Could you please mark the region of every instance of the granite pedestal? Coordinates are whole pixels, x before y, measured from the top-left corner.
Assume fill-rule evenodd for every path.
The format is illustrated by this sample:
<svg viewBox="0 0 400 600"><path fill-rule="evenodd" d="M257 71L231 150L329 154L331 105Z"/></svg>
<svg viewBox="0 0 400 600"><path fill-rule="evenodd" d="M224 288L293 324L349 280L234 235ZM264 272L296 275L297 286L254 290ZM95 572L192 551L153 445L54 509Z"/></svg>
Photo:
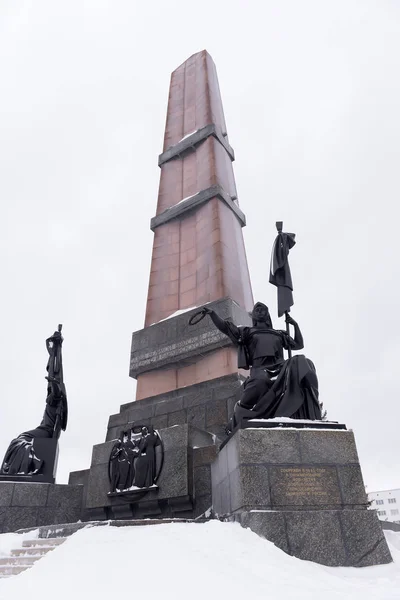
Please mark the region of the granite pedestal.
<svg viewBox="0 0 400 600"><path fill-rule="evenodd" d="M388 563L392 560L376 512L369 510L353 432L340 430L278 429L249 428L237 431L221 450L212 467L212 488L213 510L217 516L231 520L235 520L271 541L284 551L299 558L334 566L365 566Z"/></svg>
<svg viewBox="0 0 400 600"><path fill-rule="evenodd" d="M81 517L83 485L70 485L24 482L0 482L0 533L12 532L22 528L36 527L54 524L71 523L78 521Z"/></svg>
<svg viewBox="0 0 400 600"><path fill-rule="evenodd" d="M70 482L80 481L85 487L84 508L84 519L110 519L167 518L175 517L196 518L211 508L211 462L216 458L216 448L212 435L193 426L182 424L159 430L164 450L163 466L156 487L143 492L127 493L109 495L110 484L108 473L110 454L114 441L110 441L94 446L91 467L86 471L71 473Z"/></svg>

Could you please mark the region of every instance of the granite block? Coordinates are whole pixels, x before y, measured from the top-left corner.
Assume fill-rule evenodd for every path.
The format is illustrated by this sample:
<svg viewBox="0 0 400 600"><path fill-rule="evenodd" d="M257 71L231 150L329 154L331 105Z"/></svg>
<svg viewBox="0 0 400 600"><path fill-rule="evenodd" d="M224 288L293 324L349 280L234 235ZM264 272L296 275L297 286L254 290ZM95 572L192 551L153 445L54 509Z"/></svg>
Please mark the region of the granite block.
<svg viewBox="0 0 400 600"><path fill-rule="evenodd" d="M142 502L139 502L132 507L133 511L134 519L152 518L157 517L162 515L162 510L157 499L150 500L146 500Z"/></svg>
<svg viewBox="0 0 400 600"><path fill-rule="evenodd" d="M220 485L223 480L221 476L221 468L219 462L219 454L217 458L211 465L211 478L213 493L214 496L214 490Z"/></svg>
<svg viewBox="0 0 400 600"><path fill-rule="evenodd" d="M214 400L227 400L234 399L238 400L242 391L242 385L243 379L240 375L236 374L230 377L230 381L226 382L227 381L220 380L217 384L213 386L212 395Z"/></svg>
<svg viewBox="0 0 400 600"><path fill-rule="evenodd" d="M38 518L37 525L42 526L69 523L75 523L80 520L81 514L81 506L75 504L56 508L54 507L40 507L38 510Z"/></svg>
<svg viewBox="0 0 400 600"><path fill-rule="evenodd" d="M222 425L211 425L207 427L207 431L211 434L215 436L216 440L216 443L221 444L222 442L226 437L225 425L221 424Z"/></svg>
<svg viewBox="0 0 400 600"><path fill-rule="evenodd" d="M120 431L128 422L128 411L127 411L119 413L115 414L114 414L109 417L108 426L109 429L113 427L117 427Z"/></svg>
<svg viewBox="0 0 400 600"><path fill-rule="evenodd" d="M286 528L289 547L289 554L296 556L298 558L315 562L329 566L342 566L347 564L346 548L343 540L341 524L339 520L339 511L328 511L314 510L312 511L289 511L285 512Z"/></svg>
<svg viewBox="0 0 400 600"><path fill-rule="evenodd" d="M348 555L348 564L352 566L362 567L388 563L392 562L392 558L376 512L371 510L345 510L340 513L340 518L342 525L343 535Z"/></svg>
<svg viewBox="0 0 400 600"><path fill-rule="evenodd" d="M220 490L221 494L221 511L220 515L222 516L229 515L232 511L232 495L230 487L230 480L228 476L221 484Z"/></svg>
<svg viewBox="0 0 400 600"><path fill-rule="evenodd" d="M35 527L38 525L38 511L41 510L37 507L8 507L5 512L3 520L2 529L2 533L14 532L20 529Z"/></svg>
<svg viewBox="0 0 400 600"><path fill-rule="evenodd" d="M114 441L110 441L99 444L93 446L91 466L102 464L106 464L108 465L111 452L112 448L114 444Z"/></svg>
<svg viewBox="0 0 400 600"><path fill-rule="evenodd" d="M185 393L183 397L183 407L186 408L201 406L206 404L212 400L213 388L213 384L215 384L215 380L212 380L196 384L185 389Z"/></svg>
<svg viewBox="0 0 400 600"><path fill-rule="evenodd" d="M196 518L202 515L207 511L211 511L212 507L212 500L211 493L207 495L196 498L193 517Z"/></svg>
<svg viewBox="0 0 400 600"><path fill-rule="evenodd" d="M280 464L285 463L300 463L301 461L299 438L299 433L296 431L289 431L274 429L243 429L234 434L239 435L240 453L240 462L245 464L270 463Z"/></svg>
<svg viewBox="0 0 400 600"><path fill-rule="evenodd" d="M106 506L110 506L111 502L107 495L110 490L110 486L108 474L108 464L103 463L91 467L89 475L88 486L86 500L86 508L90 509L94 508L98 508Z"/></svg>
<svg viewBox="0 0 400 600"><path fill-rule="evenodd" d="M339 464L358 463L359 461L353 432L349 431L337 430L333 431L301 430L298 433L300 440L301 455L303 463L312 463Z"/></svg>
<svg viewBox="0 0 400 600"><path fill-rule="evenodd" d="M189 446L193 449L198 449L207 447L211 446L215 446L215 440L213 435L209 432L190 425L189 430Z"/></svg>
<svg viewBox="0 0 400 600"><path fill-rule="evenodd" d="M6 506L10 506L11 505L14 488L15 484L11 482L0 482L0 507Z"/></svg>
<svg viewBox="0 0 400 600"><path fill-rule="evenodd" d="M129 409L126 413L128 417L128 422L132 422L140 424L145 420L150 420L154 415L155 410L155 406L151 404L145 404L141 405L139 399L136 404Z"/></svg>
<svg viewBox="0 0 400 600"><path fill-rule="evenodd" d="M259 466L243 466L239 467L234 471L229 474L229 479L231 499L231 510L234 512L240 510L255 508L261 508L268 509L271 505L269 483L268 471L267 467L261 465Z"/></svg>
<svg viewBox="0 0 400 600"><path fill-rule="evenodd" d="M188 444L189 434L187 425L177 425L159 431L160 436L163 442L164 450L167 451L177 448L182 447L187 448Z"/></svg>
<svg viewBox="0 0 400 600"><path fill-rule="evenodd" d="M176 394L177 390L171 390L173 391L162 394L145 398L138 400L134 400L120 405L120 412L123 413L128 411L133 408L137 406L149 406L147 405L153 406L167 398L172 397Z"/></svg>
<svg viewBox="0 0 400 600"><path fill-rule="evenodd" d="M163 429L167 428L168 424L168 414L164 414L156 417L152 417L151 422L152 426L157 430Z"/></svg>
<svg viewBox="0 0 400 600"><path fill-rule="evenodd" d="M188 472L189 468L188 461L188 452L186 447L175 447L175 449L165 451L163 468L160 475L157 485L159 486L158 499L169 499L175 497L190 495L188 480Z"/></svg>
<svg viewBox="0 0 400 600"><path fill-rule="evenodd" d="M211 427L216 425L223 426L227 425L227 404L225 399L221 399L217 400L213 400L207 403L206 408L206 429L210 429Z"/></svg>
<svg viewBox="0 0 400 600"><path fill-rule="evenodd" d="M194 484L195 496L211 495L211 469L210 465L203 465L194 468Z"/></svg>
<svg viewBox="0 0 400 600"><path fill-rule="evenodd" d="M289 552L289 547L286 532L284 516L282 512L266 511L241 512L240 522L243 527L249 528L255 533L273 543L280 549L287 553Z"/></svg>
<svg viewBox="0 0 400 600"><path fill-rule="evenodd" d="M49 487L47 503L47 507L51 507L63 510L67 508L77 507L81 508L82 504L83 486L79 485L64 485L59 484L55 485L50 485Z"/></svg>
<svg viewBox="0 0 400 600"><path fill-rule="evenodd" d="M83 485L83 486L87 485L89 473L89 469L85 469L85 470L70 472L69 476L68 485Z"/></svg>
<svg viewBox="0 0 400 600"><path fill-rule="evenodd" d="M5 515L8 509L8 507L0 507L0 533L2 533L2 526Z"/></svg>
<svg viewBox="0 0 400 600"><path fill-rule="evenodd" d="M155 404L154 411L154 416L157 416L174 412L178 411L183 409L183 396L177 396L179 397L174 397Z"/></svg>
<svg viewBox="0 0 400 600"><path fill-rule="evenodd" d="M229 512L235 512L239 510L244 506L243 495L243 488L242 486L240 469L239 468L234 471L230 473L226 480L229 484L230 502L227 501L225 497L221 499L223 514L227 514Z"/></svg>
<svg viewBox="0 0 400 600"><path fill-rule="evenodd" d="M45 506L47 502L49 489L52 484L40 483L15 483L14 493L12 500L12 506L26 507L41 506Z"/></svg>
<svg viewBox="0 0 400 600"><path fill-rule="evenodd" d="M139 421L132 421L128 422L127 429L128 430L131 428L141 426L147 426L147 427L152 425L152 418L148 418L148 419L143 418Z"/></svg>
<svg viewBox="0 0 400 600"><path fill-rule="evenodd" d="M109 513L110 509L105 507L94 507L96 508L87 509L86 513L88 516L88 520L93 521L106 521L109 517Z"/></svg>
<svg viewBox="0 0 400 600"><path fill-rule="evenodd" d="M204 405L198 405L196 406L192 406L187 409L187 424L195 426L205 430L206 410Z"/></svg>
<svg viewBox="0 0 400 600"><path fill-rule="evenodd" d="M234 435L228 442L224 447L222 451L225 451L227 455L227 469L229 473L233 471L238 467L240 459L240 452L239 447L240 435Z"/></svg>
<svg viewBox="0 0 400 600"><path fill-rule="evenodd" d="M257 508L258 507L268 508L271 504L269 478L268 469L261 465L259 466L243 466L239 469L240 473L240 479L242 506L253 507ZM231 481L231 491L232 489L232 479Z"/></svg>
<svg viewBox="0 0 400 600"><path fill-rule="evenodd" d="M160 322L156 324L133 333L132 338L132 345L131 349L132 353L142 351L142 352L155 347L160 344L167 342L170 338L175 338L177 334L176 330L177 320L172 318Z"/></svg>
<svg viewBox="0 0 400 600"><path fill-rule="evenodd" d="M227 446L225 446L219 453L216 460L212 465L212 469L215 475L216 480L217 484L227 478L228 474L228 457Z"/></svg>
<svg viewBox="0 0 400 600"><path fill-rule="evenodd" d="M116 426L116 427L109 428L107 431L106 440L105 439L106 442L111 441L113 441L119 438L121 430L121 428L120 426Z"/></svg>
<svg viewBox="0 0 400 600"><path fill-rule="evenodd" d="M222 514L222 504L221 493L223 482L220 482L220 483L212 486L212 506L214 514L218 516L218 515Z"/></svg>
<svg viewBox="0 0 400 600"><path fill-rule="evenodd" d="M228 423L232 416L233 416L234 412L235 405L236 405L240 398L240 392L237 392L237 393L226 400L227 409L227 413Z"/></svg>
<svg viewBox="0 0 400 600"><path fill-rule="evenodd" d="M187 423L187 413L185 409L182 410L174 412L168 414L168 427L170 427L176 425L183 425Z"/></svg>
<svg viewBox="0 0 400 600"><path fill-rule="evenodd" d="M342 495L344 505L352 504L361 505L367 505L368 501L360 466L358 465L339 465L337 469Z"/></svg>
<svg viewBox="0 0 400 600"><path fill-rule="evenodd" d="M193 464L194 468L205 465L211 465L217 457L217 447L214 445L204 447L200 448L195 448L193 451Z"/></svg>
<svg viewBox="0 0 400 600"><path fill-rule="evenodd" d="M125 504L113 504L113 505L111 509L113 514L113 518L118 520L119 519L132 519L133 515L133 510L131 505L127 503L123 503Z"/></svg>

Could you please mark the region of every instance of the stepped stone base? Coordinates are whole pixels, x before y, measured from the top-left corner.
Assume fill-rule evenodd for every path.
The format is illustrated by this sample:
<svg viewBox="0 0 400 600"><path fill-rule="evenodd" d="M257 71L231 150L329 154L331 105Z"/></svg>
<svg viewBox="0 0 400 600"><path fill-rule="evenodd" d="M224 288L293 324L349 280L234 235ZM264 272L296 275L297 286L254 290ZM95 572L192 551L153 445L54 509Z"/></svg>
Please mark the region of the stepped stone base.
<svg viewBox="0 0 400 600"><path fill-rule="evenodd" d="M216 514L225 519L237 521L271 541L284 551L299 558L331 566L365 566L389 563L392 559L376 512L369 510L353 433L345 430L285 429L250 429L238 430L221 450L212 467L212 488L213 508Z"/></svg>
<svg viewBox="0 0 400 600"><path fill-rule="evenodd" d="M157 518L144 520L140 519L131 520L127 519L123 520L93 521L62 524L45 526L39 527L39 540L56 539L61 538L63 539L72 535L83 528L106 526L113 527L126 527L139 526L156 525L174 523L178 524L183 523L191 523L200 524L210 520L205 518L191 519L175 518L167 519L169 518L158 519ZM28 533L38 528L19 529L16 533L21 534Z"/></svg>
<svg viewBox="0 0 400 600"><path fill-rule="evenodd" d="M211 464L216 458L219 443L225 436L224 428L232 413L241 391L243 378L236 373L123 405L118 413L110 417L106 441L93 447L92 461L89 469L70 473L69 484L83 486L83 503L81 519L86 521L95 520L152 518L197 518L212 507L211 486ZM111 449L123 430L128 429L134 425L151 425L159 431L164 447L164 462L160 477L157 481L158 490L151 490L141 497L136 498L120 495L116 497L108 496L110 485L108 472Z"/></svg>
<svg viewBox="0 0 400 600"><path fill-rule="evenodd" d="M236 373L161 394L122 405L119 413L110 416L108 426L106 441L117 439L123 428L127 429L135 423L150 425L159 430L178 425L188 424L216 435L222 441L225 437L225 427L233 412L233 408L240 396L242 385L244 378Z"/></svg>

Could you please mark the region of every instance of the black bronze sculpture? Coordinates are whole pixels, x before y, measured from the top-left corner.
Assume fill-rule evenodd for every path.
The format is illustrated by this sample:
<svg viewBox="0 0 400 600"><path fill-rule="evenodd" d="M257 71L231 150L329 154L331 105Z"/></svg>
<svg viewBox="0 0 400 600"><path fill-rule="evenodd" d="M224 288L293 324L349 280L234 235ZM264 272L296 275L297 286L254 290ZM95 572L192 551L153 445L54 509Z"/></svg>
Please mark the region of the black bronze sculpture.
<svg viewBox="0 0 400 600"><path fill-rule="evenodd" d="M278 234L273 246L269 281L278 288L278 316L285 315L286 331L274 330L267 305L256 303L251 314L253 325L249 327L238 327L231 322L220 318L212 309L205 307L190 319L189 324L193 325L208 314L217 328L231 339L238 348L238 368L250 370L250 374L244 383L242 396L235 407L233 416L226 429L229 435L236 426L241 426L243 419L286 417L298 419L321 420L321 406L318 399L318 383L314 363L303 355L292 356L292 350L300 350L304 347L302 335L298 323L288 314L293 303L293 285L288 260L289 251L295 244L295 234L282 232L283 222L276 222ZM294 329L294 338L290 334L290 324ZM284 350L288 351L288 359L284 360Z"/></svg>
<svg viewBox="0 0 400 600"><path fill-rule="evenodd" d="M136 425L130 430L122 432L120 437L115 443L110 454L109 465L110 494L119 494L123 492L133 492L146 490L155 486L161 472L163 460L163 451L162 442L159 433L151 426L140 426Z"/></svg>
<svg viewBox="0 0 400 600"><path fill-rule="evenodd" d="M41 424L35 429L24 432L11 442L6 452L0 471L1 476L31 476L34 481L34 476L41 475L45 470L53 476L53 467L56 459L57 443L61 430L65 431L67 426L68 410L66 391L63 378L62 353L62 347L63 339L61 333L62 326L60 324L58 329L51 337L46 340L46 345L49 355L47 366L47 394L45 410ZM53 443L46 444L46 442L38 444L44 454L38 456L35 446L38 440L54 439Z"/></svg>
<svg viewBox="0 0 400 600"><path fill-rule="evenodd" d="M135 477L134 460L140 453L139 448L136 443L134 444L130 438L131 437L128 431L122 432L119 440L114 445L110 457L110 468L111 490L114 492L128 489L132 486Z"/></svg>
<svg viewBox="0 0 400 600"><path fill-rule="evenodd" d="M302 354L284 360L283 350L299 350L303 348L303 339L298 325L288 314L285 321L294 327L294 339L286 331L274 330L268 308L263 303L256 303L251 314L253 323L252 327L238 327L231 322L220 318L215 311L206 307L202 308L203 314L208 314L217 328L231 339L238 348L238 368L250 370L250 375L243 384L243 393L235 408L233 417L227 428L228 434L245 418L263 418L286 417L317 420L321 419L321 411L318 399L318 381L313 363Z"/></svg>

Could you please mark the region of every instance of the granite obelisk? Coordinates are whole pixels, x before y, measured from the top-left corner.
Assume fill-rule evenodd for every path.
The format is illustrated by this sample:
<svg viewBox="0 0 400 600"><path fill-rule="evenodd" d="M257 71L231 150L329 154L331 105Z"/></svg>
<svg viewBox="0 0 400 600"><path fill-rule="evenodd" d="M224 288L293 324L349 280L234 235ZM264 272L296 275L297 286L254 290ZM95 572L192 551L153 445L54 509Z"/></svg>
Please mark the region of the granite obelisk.
<svg viewBox="0 0 400 600"><path fill-rule="evenodd" d="M241 228L245 225L245 218L239 206L232 164L234 153L229 143L215 66L211 57L205 50L192 56L173 72L171 78L163 152L158 159L161 172L156 214L151 222L154 238L145 327L158 323L176 312L228 297L245 310L251 310L253 302L250 280ZM130 374L137 377L137 400L191 384L237 372L236 357L233 348L225 347L197 356L190 365L178 364L160 370L156 360L150 369L136 375L134 367ZM134 337L132 349L137 350Z"/></svg>

